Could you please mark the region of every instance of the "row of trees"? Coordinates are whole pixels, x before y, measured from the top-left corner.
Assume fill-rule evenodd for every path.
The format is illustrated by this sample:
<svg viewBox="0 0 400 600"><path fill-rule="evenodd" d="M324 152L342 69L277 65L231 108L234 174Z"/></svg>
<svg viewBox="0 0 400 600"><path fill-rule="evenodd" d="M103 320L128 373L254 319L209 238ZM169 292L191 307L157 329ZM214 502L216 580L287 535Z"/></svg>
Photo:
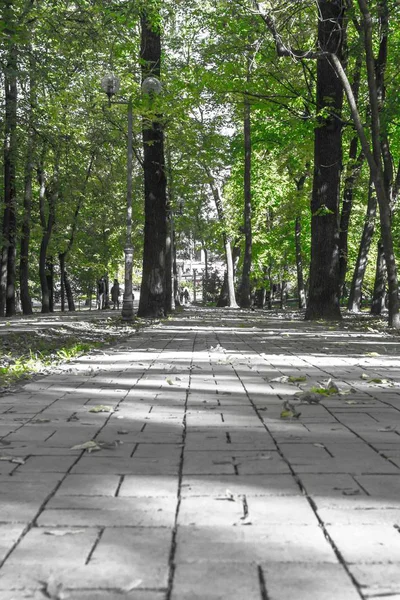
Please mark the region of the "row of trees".
<svg viewBox="0 0 400 600"><path fill-rule="evenodd" d="M15 290L19 287L23 312L31 312L30 296L40 287L43 312L51 310L51 275L57 262L62 299L65 291L71 309L70 278L88 290L99 275L118 268L125 240L126 116L122 106L107 106L98 84L106 71L116 71L122 80L121 94L132 101L134 116L133 236L136 266L143 269L139 315L160 316L171 310L178 299L175 256L189 238L196 238L206 252L220 253L226 260L225 296L229 306L250 306L253 289L294 282L307 319L340 319L340 304L349 292L348 308L359 311L362 290L370 287L375 313L382 310L387 284L390 325L400 327L396 265L398 253L396 200L400 188L398 114L399 5L395 0L326 0L294 2L239 0L127 3L120 1L30 2L4 0L0 54L3 76L2 118L4 187L0 292L0 314L15 314ZM163 81L163 93L149 103L140 93L140 81L153 74Z"/></svg>

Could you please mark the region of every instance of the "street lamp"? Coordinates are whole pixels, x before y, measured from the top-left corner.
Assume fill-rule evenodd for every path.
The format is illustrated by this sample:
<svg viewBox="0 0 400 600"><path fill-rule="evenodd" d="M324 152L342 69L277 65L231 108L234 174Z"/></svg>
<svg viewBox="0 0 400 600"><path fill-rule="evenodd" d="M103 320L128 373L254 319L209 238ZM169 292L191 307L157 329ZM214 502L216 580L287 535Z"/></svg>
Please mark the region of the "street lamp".
<svg viewBox="0 0 400 600"><path fill-rule="evenodd" d="M120 81L118 77L111 73L104 76L101 81L101 86L103 90L107 95L109 100L109 104L127 104L128 128L127 157L127 196L126 231L126 241L124 250L125 256L125 282L121 317L126 321L131 321L134 315L133 308L132 274L133 260L132 231L132 182L133 160L133 128L132 99L130 96L128 100L120 100L115 102L111 102L111 98L118 93L120 86Z"/></svg>

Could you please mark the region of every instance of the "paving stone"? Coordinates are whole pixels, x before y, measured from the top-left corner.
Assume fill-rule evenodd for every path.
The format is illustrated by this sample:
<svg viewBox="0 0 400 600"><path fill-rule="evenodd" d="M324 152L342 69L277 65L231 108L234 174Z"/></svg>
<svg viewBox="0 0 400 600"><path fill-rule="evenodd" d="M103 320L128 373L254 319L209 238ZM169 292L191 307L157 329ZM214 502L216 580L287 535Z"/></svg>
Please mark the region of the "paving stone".
<svg viewBox="0 0 400 600"><path fill-rule="evenodd" d="M213 519L207 524L192 526L181 525L182 521L179 517L179 525L177 537L177 547L175 559L177 563L191 563L196 564L209 561L236 562L276 562L295 563L300 561L310 563L318 562L331 563L336 563L337 559L330 545L325 538L321 529L317 526L307 526L279 524L240 525L240 519L235 526L228 522L215 523Z"/></svg>
<svg viewBox="0 0 400 600"><path fill-rule="evenodd" d="M358 478L357 479L348 474L339 474L331 473L327 475L323 474L305 474L301 473L300 478L301 482L305 489L308 495L316 498L321 497L331 498L357 495L366 496L365 492L357 482Z"/></svg>
<svg viewBox="0 0 400 600"><path fill-rule="evenodd" d="M247 497L247 507L250 520L256 527L274 523L278 525L281 523L299 525L317 525L317 520L315 514L307 500L302 497L287 497L283 500L281 496L266 496L264 497Z"/></svg>
<svg viewBox="0 0 400 600"><path fill-rule="evenodd" d="M92 496L115 496L121 479L118 475L93 475L87 474L83 475L69 474L62 483L60 487L57 491L56 496L65 495Z"/></svg>
<svg viewBox="0 0 400 600"><path fill-rule="evenodd" d="M394 527L381 523L379 524L347 525L346 524L328 525L327 529L335 544L341 554L348 563L383 563L400 562L400 534Z"/></svg>
<svg viewBox="0 0 400 600"><path fill-rule="evenodd" d="M244 600L260 600L260 589L257 570L255 565L244 565L240 562L227 564L219 562L206 562L200 564L186 565L178 565L175 574L171 600L203 600L207 597L207 600Z"/></svg>
<svg viewBox="0 0 400 600"><path fill-rule="evenodd" d="M313 599L324 600L359 600L360 594L343 567L338 564L322 564L317 562L313 564L291 564L289 568L287 564L273 563L261 563L264 577L265 585L269 600L287 600L294 597L298 600L309 600Z"/></svg>
<svg viewBox="0 0 400 600"><path fill-rule="evenodd" d="M370 475L356 476L355 479L367 492L372 498L377 498L391 502L396 502L400 503L400 474L398 475Z"/></svg>
<svg viewBox="0 0 400 600"><path fill-rule="evenodd" d="M183 497L190 496L211 496L215 497L226 496L227 491L235 495L258 496L275 495L273 496L301 495L301 491L292 475L282 475L268 474L266 475L219 475L197 476L183 476L181 488L181 493Z"/></svg>
<svg viewBox="0 0 400 600"><path fill-rule="evenodd" d="M176 505L176 498L142 498L138 497L132 498L123 498L77 496L55 496L48 504L38 519L38 525L43 526L81 526L85 527L98 526L112 526L119 527L124 525L129 526L158 527L172 527L175 519Z"/></svg>
<svg viewBox="0 0 400 600"><path fill-rule="evenodd" d="M363 593L368 597L386 598L387 595L390 599L396 598L396 595L400 596L400 562L394 562L378 564L350 564L349 569L356 580L361 587Z"/></svg>
<svg viewBox="0 0 400 600"><path fill-rule="evenodd" d="M18 540L24 531L26 525L22 524L14 524L0 523L0 562L4 560L5 557L12 548L13 546Z"/></svg>
<svg viewBox="0 0 400 600"><path fill-rule="evenodd" d="M30 587L36 587L40 581L45 581L52 575L57 574L57 576L69 568L73 570L84 564L98 536L98 530L88 528L69 535L58 536L45 534L48 529L33 528L27 533L3 566L0 579L0 589L7 590L13 587L19 588Z"/></svg>
<svg viewBox="0 0 400 600"><path fill-rule="evenodd" d="M19 465L18 470L23 473L26 472L51 472L64 473L72 466L77 459L75 455L69 456L59 456L33 456L27 459L24 465Z"/></svg>
<svg viewBox="0 0 400 600"><path fill-rule="evenodd" d="M97 589L93 591L79 591L78 593L70 592L68 594L68 600L165 600L166 595L162 592L136 590L125 593L121 592L103 592ZM0 595L0 600L3 600L1 597Z"/></svg>
<svg viewBox="0 0 400 600"><path fill-rule="evenodd" d="M93 453L87 456L86 453L71 470L72 473L81 474L87 473L92 474L137 475L177 475L179 470L179 463L178 459L168 459L137 458L133 457L129 459L125 458L116 460L113 456L103 458L98 454Z"/></svg>
<svg viewBox="0 0 400 600"><path fill-rule="evenodd" d="M301 600L351 600L357 592L337 558L298 482L311 497L341 556L346 560L365 597L399 597L400 455L397 432L391 427L400 426L400 390L360 381L360 375L400 378L400 361L388 338L373 333L329 330L320 325L279 319L267 312L219 311L217 323L214 310L189 308L176 321L139 332L127 342L109 350L79 358L63 372L32 382L35 388L0 397L0 433L13 443L0 448L0 454L28 457L25 466L0 460L0 501L5 519L22 520L4 536L0 524L0 550L6 555L26 526L31 528L0 570L0 600L43 597L37 577L59 573L71 600L112 600L116 597L143 600L165 600L169 575L168 567L177 506L181 451L184 457L172 600L227 598L286 600L294 595ZM323 385L330 374L343 389L357 388L350 396L323 398L319 406L301 406L301 419L292 422L280 419L282 403L300 389ZM110 442L120 439L123 445L96 453L72 451L70 447L94 438ZM269 380L282 375L307 375L306 385L280 384ZM90 414L88 409L95 404L119 405L115 413ZM374 358L362 355L383 342L392 354ZM38 519L39 529L33 520L43 501L55 492ZM266 592L262 592L257 565L261 565ZM52 419L50 423L34 423L35 417ZM53 530L64 535L51 537L42 531ZM188 410L185 429L183 423L186 398ZM226 351L211 352L219 343ZM295 475L276 449L283 452Z"/></svg>
<svg viewBox="0 0 400 600"><path fill-rule="evenodd" d="M125 475L118 493L118 496L123 497L137 496L144 497L172 497L176 498L178 493L178 476L155 475L153 476L139 475Z"/></svg>

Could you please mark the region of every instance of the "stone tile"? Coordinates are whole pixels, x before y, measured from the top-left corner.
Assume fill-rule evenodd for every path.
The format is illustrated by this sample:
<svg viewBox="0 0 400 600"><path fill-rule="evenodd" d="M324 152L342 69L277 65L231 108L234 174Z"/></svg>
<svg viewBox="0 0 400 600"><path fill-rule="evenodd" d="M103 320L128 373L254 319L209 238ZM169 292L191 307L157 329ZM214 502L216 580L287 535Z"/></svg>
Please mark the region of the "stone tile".
<svg viewBox="0 0 400 600"><path fill-rule="evenodd" d="M183 497L190 496L203 496L224 497L229 492L235 495L258 496L275 495L273 496L301 495L301 491L292 475L282 475L268 474L266 475L231 475L183 476L181 488L181 494Z"/></svg>
<svg viewBox="0 0 400 600"><path fill-rule="evenodd" d="M273 563L261 563L267 593L269 600L287 600L293 596L298 600L309 600L313 599L324 600L359 600L360 594L343 567L338 564L322 564L317 562L313 564L291 564L289 568L287 564Z"/></svg>
<svg viewBox="0 0 400 600"><path fill-rule="evenodd" d="M70 535L56 536L46 534L47 529L33 528L27 533L1 569L0 589L6 590L12 588L37 587L40 581L45 581L51 576L69 569L73 570L79 566L83 566L98 536L98 530L86 528Z"/></svg>
<svg viewBox="0 0 400 600"><path fill-rule="evenodd" d="M363 563L385 563L400 562L400 535L398 531L391 526L386 524L382 523L378 524L350 525L328 525L327 529L336 546L346 562L358 564Z"/></svg>
<svg viewBox="0 0 400 600"><path fill-rule="evenodd" d="M315 497L319 497L319 496L332 498L337 497L341 497L355 495L366 495L362 488L358 484L354 477L348 474L339 474L331 473L329 474L300 474L300 480L308 495Z"/></svg>
<svg viewBox="0 0 400 600"><path fill-rule="evenodd" d="M152 476L140 475L125 475L117 496L124 497L136 496L145 497L177 497L178 489L178 476L156 475Z"/></svg>
<svg viewBox="0 0 400 600"><path fill-rule="evenodd" d="M161 458L157 459L150 458L146 459L137 458L133 457L129 459L125 458L120 459L116 459L112 457L101 457L101 453L92 454L83 456L76 465L72 468L71 472L77 474L83 474L87 473L91 474L138 475L177 475L179 470L179 463L178 459Z"/></svg>
<svg viewBox="0 0 400 600"><path fill-rule="evenodd" d="M215 524L213 520L210 524L191 526L179 525L177 537L177 547L175 559L177 563L191 563L196 564L209 561L224 562L240 562L247 563L274 562L296 563L300 560L305 563L336 563L337 559L330 545L325 538L321 529L317 526L284 525L263 524L242 526L238 524L233 527L228 523Z"/></svg>
<svg viewBox="0 0 400 600"><path fill-rule="evenodd" d="M0 562L4 560L5 557L23 533L25 528L25 524L12 524L0 523Z"/></svg>
<svg viewBox="0 0 400 600"><path fill-rule="evenodd" d="M350 564L349 569L356 580L361 587L363 593L368 597L388 598L388 600L400 596L400 563L392 561L394 563L370 564Z"/></svg>
<svg viewBox="0 0 400 600"><path fill-rule="evenodd" d="M77 526L81 527L110 526L119 527L124 525L134 527L138 526L145 527L172 527L175 519L176 505L176 498L123 498L76 496L57 496L50 501L37 521L40 526Z"/></svg>
<svg viewBox="0 0 400 600"><path fill-rule="evenodd" d="M115 496L121 478L116 475L96 475L86 474L82 475L70 474L66 478L62 483L56 494L56 497L62 495L95 496Z"/></svg>
<svg viewBox="0 0 400 600"><path fill-rule="evenodd" d="M219 600L226 598L232 600L260 600L260 589L257 570L255 565L244 565L240 562L236 563L209 562L199 564L187 565L178 565L175 572L171 600L205 600Z"/></svg>
<svg viewBox="0 0 400 600"><path fill-rule="evenodd" d="M306 499L302 497L285 497L284 501L282 497L276 496L267 496L263 497L247 497L247 507L250 520L257 527L261 527L266 524L275 524L279 525L281 523L299 525L317 525L318 521L310 505Z"/></svg>

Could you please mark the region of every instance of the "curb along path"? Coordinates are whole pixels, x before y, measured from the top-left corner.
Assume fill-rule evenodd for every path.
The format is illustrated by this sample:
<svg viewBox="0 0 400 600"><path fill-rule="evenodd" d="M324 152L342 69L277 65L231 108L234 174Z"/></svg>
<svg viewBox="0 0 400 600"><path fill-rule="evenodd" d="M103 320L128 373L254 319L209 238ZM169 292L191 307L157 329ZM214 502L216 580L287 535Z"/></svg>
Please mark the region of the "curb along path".
<svg viewBox="0 0 400 600"><path fill-rule="evenodd" d="M95 352L69 363L68 370L36 380L14 393L0 396L0 600L42 599L91 600L349 600L373 598L400 600L400 340L371 331L364 333L290 321L259 312L192 309L158 327L145 330L112 349ZM330 378L341 392L300 403L292 397L303 390L327 389ZM295 405L299 418L281 418L282 411Z"/></svg>

